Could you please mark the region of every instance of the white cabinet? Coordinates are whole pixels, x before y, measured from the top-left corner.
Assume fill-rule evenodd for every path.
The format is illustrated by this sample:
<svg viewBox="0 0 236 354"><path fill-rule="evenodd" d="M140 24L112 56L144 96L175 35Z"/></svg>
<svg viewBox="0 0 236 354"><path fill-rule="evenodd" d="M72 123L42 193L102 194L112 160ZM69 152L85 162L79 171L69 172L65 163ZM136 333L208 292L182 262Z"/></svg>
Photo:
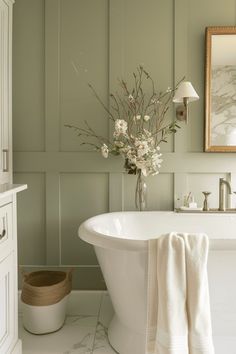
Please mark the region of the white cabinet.
<svg viewBox="0 0 236 354"><path fill-rule="evenodd" d="M14 256L14 251L5 258L0 261L0 300L1 298L0 307L0 313L1 317L0 326L0 353L3 354L8 353L11 346L15 339L17 335L17 329L15 329L16 324L15 319L15 310L14 312L15 304L15 297L14 295L16 291L15 286L15 282L14 275L15 271Z"/></svg>
<svg viewBox="0 0 236 354"><path fill-rule="evenodd" d="M18 338L18 302L17 279L17 223L16 200L16 194L22 190L26 189L26 185L12 185L12 89L11 85L12 77L12 14L13 0L0 0L0 354L22 354L21 342Z"/></svg>
<svg viewBox="0 0 236 354"><path fill-rule="evenodd" d="M26 189L27 185L17 185L5 184L0 186L0 354L21 354L21 342L18 338L18 304L17 259L17 222L16 199L16 194L22 190Z"/></svg>
<svg viewBox="0 0 236 354"><path fill-rule="evenodd" d="M0 207L0 256L1 258L1 254L5 255L12 249L13 243L13 229L12 231L13 223L13 206L12 202Z"/></svg>

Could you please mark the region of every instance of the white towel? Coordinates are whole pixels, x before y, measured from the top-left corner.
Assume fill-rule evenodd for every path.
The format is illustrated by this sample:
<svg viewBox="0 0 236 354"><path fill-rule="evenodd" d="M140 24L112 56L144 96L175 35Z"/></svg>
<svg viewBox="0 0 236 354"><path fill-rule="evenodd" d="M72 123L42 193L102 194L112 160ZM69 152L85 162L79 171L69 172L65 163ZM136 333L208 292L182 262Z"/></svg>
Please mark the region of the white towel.
<svg viewBox="0 0 236 354"><path fill-rule="evenodd" d="M149 240L148 288L148 306L147 333L146 354L214 354L214 350L212 342L212 336L210 312L207 273L208 239L206 235L200 234L191 235L184 234L171 233L154 240Z"/></svg>

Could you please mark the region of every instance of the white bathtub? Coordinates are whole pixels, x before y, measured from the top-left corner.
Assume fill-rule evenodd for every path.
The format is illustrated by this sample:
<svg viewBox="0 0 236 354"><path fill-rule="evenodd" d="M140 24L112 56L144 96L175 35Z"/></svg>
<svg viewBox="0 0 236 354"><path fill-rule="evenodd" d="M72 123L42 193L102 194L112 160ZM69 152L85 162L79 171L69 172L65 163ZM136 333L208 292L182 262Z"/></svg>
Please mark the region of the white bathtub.
<svg viewBox="0 0 236 354"><path fill-rule="evenodd" d="M118 212L99 215L86 220L79 228L79 235L81 239L93 245L114 307L115 314L108 329L108 336L111 344L118 353L123 354L145 354L145 346L146 310L147 268L147 243L148 239L155 238L161 235L172 231L181 232L203 232L208 234L211 248L230 249L236 249L236 214L220 214L216 213L212 214L180 214L173 212Z"/></svg>

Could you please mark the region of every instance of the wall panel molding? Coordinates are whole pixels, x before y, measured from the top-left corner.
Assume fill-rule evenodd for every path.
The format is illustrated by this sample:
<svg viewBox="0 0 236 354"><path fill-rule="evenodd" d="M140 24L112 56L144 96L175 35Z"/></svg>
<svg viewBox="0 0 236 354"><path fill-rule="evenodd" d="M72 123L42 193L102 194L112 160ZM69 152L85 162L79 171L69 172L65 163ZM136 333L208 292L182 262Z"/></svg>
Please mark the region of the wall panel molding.
<svg viewBox="0 0 236 354"><path fill-rule="evenodd" d="M60 97L59 93L60 81L59 71L60 63L60 0L51 0L45 2L45 102L46 106L45 111L45 127L46 147L46 151L59 151L60 131L59 127L60 107Z"/></svg>
<svg viewBox="0 0 236 354"><path fill-rule="evenodd" d="M174 44L173 42L174 50L174 56L173 60L174 66L174 86L185 76L187 81L188 77L188 55L187 48L188 42L187 38L188 34L188 0L174 0ZM184 123L181 123L181 128L175 136L174 139L174 152L187 152L187 143L188 141L187 136L189 132L189 126ZM175 103L175 109L177 106Z"/></svg>
<svg viewBox="0 0 236 354"><path fill-rule="evenodd" d="M15 172L26 172L24 171L39 172L45 171L52 172L109 172L120 173L124 172L123 166L124 162L121 157L110 157L109 159L105 159L96 152L77 152L69 153L51 152L47 153L23 152L16 152L14 155L14 160ZM159 173L189 173L200 172L204 173L229 172L236 172L236 166L235 162L236 158L236 153L225 154L221 153L199 153L163 153L163 162Z"/></svg>
<svg viewBox="0 0 236 354"><path fill-rule="evenodd" d="M61 212L60 189L60 176L58 172L46 172L46 208L45 212L46 216L46 259L47 265L52 265L61 264L61 231L60 224Z"/></svg>
<svg viewBox="0 0 236 354"><path fill-rule="evenodd" d="M67 240L78 235L75 226L76 212L80 221L81 215L90 216L99 212L116 211L132 208L134 199L132 179L124 175L123 160L119 157L104 158L96 152L85 151L77 145L77 138L72 131L64 131L64 123L71 120L82 122L88 118L103 133L112 135L112 126L103 119L103 113L87 88L87 81L97 84L105 101L109 103L109 93L117 90L117 78L129 76L135 65L142 64L150 70L161 88L176 83L184 76L198 85L200 100L190 106L190 121L188 125L181 124L181 129L165 148L160 176L148 177L151 208L163 209L155 198L167 196L164 207L172 209L177 199L190 192L191 187L198 194L198 178L200 187L212 188L213 180L215 190L219 176L226 176L236 190L236 153L202 153L204 90L204 50L204 26L235 20L235 1L230 0L227 7L221 1L201 0L199 4L191 0L151 0L147 3L141 0L96 0L96 7L94 0L22 0L15 3L15 49L17 54L14 58L13 72L17 80L14 93L13 112L13 126L17 149L14 153L14 170L16 174L15 181L27 182L27 177L32 183L31 189L19 196L20 215L26 203L32 203L32 221L23 215L24 227L19 228L19 237L23 266L30 270L52 267L58 268L70 266L70 255L76 263L75 243L80 248L78 261L76 265L74 288L94 289L104 288L104 283L91 246L72 240L71 245L67 245L66 229L71 230ZM32 86L33 79L24 74L28 67L22 66L26 45L21 48L16 38L23 38L25 33L29 35L30 41L27 51L27 63L30 73L36 68L40 68L40 72L33 76L35 81L32 91L33 102L27 102L24 89ZM36 244L44 247L36 265L30 265L27 257L26 240L35 253L32 237L37 237ZM37 25L29 21L30 15L40 13ZM87 196L85 190L89 191L91 202L86 204L84 200ZM76 33L80 28L77 23L80 17L83 31ZM80 196L79 207L73 199ZM235 205L234 195L228 202ZM78 10L71 16L71 8ZM16 32L20 29L21 36L17 37ZM175 114L174 104L170 116ZM74 185L75 193L71 189L70 183ZM39 207L35 195L41 201ZM101 189L106 197L101 197ZM212 3L216 10L212 12ZM26 181L21 180L25 175Z"/></svg>
<svg viewBox="0 0 236 354"><path fill-rule="evenodd" d="M120 172L116 173L112 172L113 173L109 173L109 211L112 212L119 211L123 211L124 209L124 174Z"/></svg>

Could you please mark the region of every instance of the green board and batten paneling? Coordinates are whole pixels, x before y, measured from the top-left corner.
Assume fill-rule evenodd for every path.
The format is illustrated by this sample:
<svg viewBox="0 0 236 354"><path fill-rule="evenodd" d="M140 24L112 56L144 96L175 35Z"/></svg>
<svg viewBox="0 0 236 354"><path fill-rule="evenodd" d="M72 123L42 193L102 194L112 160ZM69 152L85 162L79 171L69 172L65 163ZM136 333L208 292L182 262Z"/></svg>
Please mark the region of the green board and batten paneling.
<svg viewBox="0 0 236 354"><path fill-rule="evenodd" d="M176 199L190 191L194 193L198 202L202 203L201 191L205 189L213 192L211 199L213 207L217 205L218 177L225 176L236 186L236 154L203 154L204 100L204 32L207 25L236 25L236 0L230 0L146 0L16 0L14 7L13 52L13 125L15 182L28 183L29 189L20 195L18 203L19 263L27 269L52 268L75 266L74 289L101 289L105 287L93 248L78 239L77 230L80 223L90 216L109 211L134 209L133 199L135 178L122 174L122 162L119 158L105 159L81 146L72 131L64 127L65 123L80 124L86 119L100 134L109 136L109 125L103 111L89 89L87 83L91 82L107 105L110 91L116 91L118 76L130 79L130 75L137 65L142 64L152 73L161 90L173 85L185 75L194 85L201 98L190 106L190 117L188 126L183 125L181 131L163 147L164 160L160 176L149 177L149 210L172 209ZM169 114L174 114L174 106Z"/></svg>

